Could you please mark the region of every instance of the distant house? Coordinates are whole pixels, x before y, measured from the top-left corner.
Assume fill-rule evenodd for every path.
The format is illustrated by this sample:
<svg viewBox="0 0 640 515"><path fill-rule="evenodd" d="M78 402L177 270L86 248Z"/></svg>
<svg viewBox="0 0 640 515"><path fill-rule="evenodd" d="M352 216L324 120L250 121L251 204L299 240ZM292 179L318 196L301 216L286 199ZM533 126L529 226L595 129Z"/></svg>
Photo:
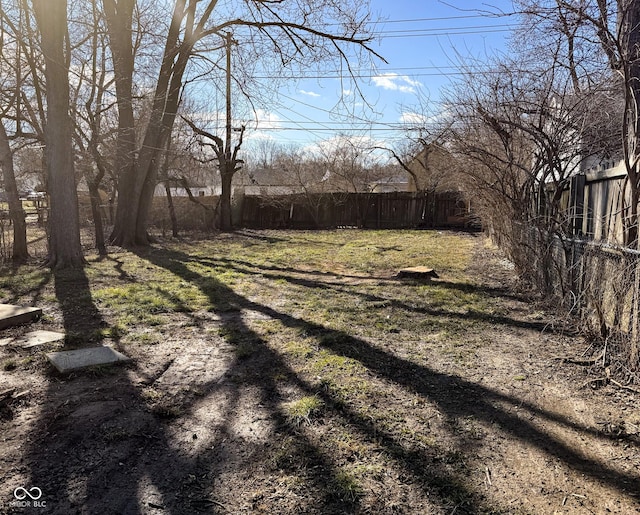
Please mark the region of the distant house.
<svg viewBox="0 0 640 515"><path fill-rule="evenodd" d="M218 187L210 186L194 184L195 185L189 185L189 190L193 196L212 196L219 195L220 192ZM178 184L177 181L170 181L170 192L173 197L187 197L189 196L187 188L183 185ZM165 183L159 183L154 190L154 196L166 196Z"/></svg>
<svg viewBox="0 0 640 515"><path fill-rule="evenodd" d="M376 193L410 192L416 190L412 190L412 184L409 178L405 176L394 176L376 180L370 183L369 184L371 192Z"/></svg>
<svg viewBox="0 0 640 515"><path fill-rule="evenodd" d="M245 183L242 187L245 195L252 196L260 196L264 197L271 196L279 196L303 193L304 189L303 185L294 183L296 182L285 172L277 168L260 168L247 173Z"/></svg>

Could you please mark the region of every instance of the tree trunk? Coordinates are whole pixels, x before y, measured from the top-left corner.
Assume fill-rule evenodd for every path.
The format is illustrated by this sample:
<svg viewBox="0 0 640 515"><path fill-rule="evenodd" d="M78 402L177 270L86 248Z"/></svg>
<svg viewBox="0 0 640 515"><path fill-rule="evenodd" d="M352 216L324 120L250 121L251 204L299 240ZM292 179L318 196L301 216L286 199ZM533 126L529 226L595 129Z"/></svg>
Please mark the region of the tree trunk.
<svg viewBox="0 0 640 515"><path fill-rule="evenodd" d="M640 192L635 185L632 184L630 194L630 212L629 219L625 225L627 225L625 246L638 249L638 221L639 223L638 203L640 199Z"/></svg>
<svg viewBox="0 0 640 515"><path fill-rule="evenodd" d="M221 189L219 219L219 226L221 231L226 232L230 231L234 228L232 227L231 204L231 194L233 173L221 169Z"/></svg>
<svg viewBox="0 0 640 515"><path fill-rule="evenodd" d="M179 103L183 75L195 40L180 41L180 26L188 13L190 23L194 23L193 15L197 2L190 3L187 8L184 0L179 0L174 4L173 20L166 40L162 64L158 76L151 112L141 149L136 154L135 139L135 122L132 106L133 62L132 29L132 12L135 0L103 0L112 51L114 55L114 67L119 115L118 154L118 201L113 231L110 239L112 243L126 247L150 244L147 230L148 214L151 207L158 174L160 152L172 129Z"/></svg>
<svg viewBox="0 0 640 515"><path fill-rule="evenodd" d="M168 181L165 181L165 189L167 200L172 229L172 237L179 237L178 228L178 224L175 209L171 192L170 187Z"/></svg>
<svg viewBox="0 0 640 515"><path fill-rule="evenodd" d="M87 169L84 175L88 186L91 205L92 215L95 231L95 244L98 251L99 255L103 256L107 254L102 212L100 208L101 203L100 190L100 185L106 173L106 169L104 163L96 145L92 142L91 147L94 157L96 166L98 170L97 174L93 175L91 170Z"/></svg>
<svg viewBox="0 0 640 515"><path fill-rule="evenodd" d="M50 200L49 235L49 250L47 265L56 269L82 265L84 262L80 238L77 192L74 171L72 139L72 125L69 113L69 94L68 57L65 53L65 36L67 32L67 7L66 0L34 0L34 10L41 37L42 48L45 60L46 95L47 101L47 121L45 130L47 182Z"/></svg>
<svg viewBox="0 0 640 515"><path fill-rule="evenodd" d="M0 168L2 168L4 187L8 197L9 213L10 218L13 225L13 239L12 260L15 262L25 262L29 256L27 247L26 226L25 213L20 200L14 173L13 160L13 155L10 147L8 137L4 126L0 120Z"/></svg>
<svg viewBox="0 0 640 515"><path fill-rule="evenodd" d="M95 242L96 248L100 256L105 256L107 253L105 241L103 221L100 206L101 201L98 186L99 182L91 181L87 181L89 190L90 200L95 232Z"/></svg>
<svg viewBox="0 0 640 515"><path fill-rule="evenodd" d="M118 178L118 199L114 221L114 229L110 239L113 243L126 247L135 245L135 225L132 221L130 211L137 212L137 200L139 193L136 189L136 150L135 119L133 109L133 76L134 64L132 34L132 19L135 0L103 0L103 4L113 58L118 112L118 130L116 146L116 174Z"/></svg>
<svg viewBox="0 0 640 515"><path fill-rule="evenodd" d="M618 20L621 37L621 50L624 63L625 93L625 109L623 127L625 162L631 188L631 220L629 226L629 244L635 248L639 247L638 234L638 207L640 179L640 114L640 62L639 58L640 44L640 0L625 0L619 2Z"/></svg>

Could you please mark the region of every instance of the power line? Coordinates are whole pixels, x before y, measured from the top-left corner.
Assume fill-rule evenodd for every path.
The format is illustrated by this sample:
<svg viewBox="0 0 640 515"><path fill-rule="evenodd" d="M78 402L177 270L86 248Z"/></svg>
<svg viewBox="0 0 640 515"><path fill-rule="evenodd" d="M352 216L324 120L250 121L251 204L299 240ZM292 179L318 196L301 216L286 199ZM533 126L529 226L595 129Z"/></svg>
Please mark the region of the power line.
<svg viewBox="0 0 640 515"><path fill-rule="evenodd" d="M320 131L323 132L330 132L351 131L369 132L370 131L382 132L397 131L406 131L411 130L411 127L400 127L400 126L393 128L371 127L345 127L341 128L329 127L319 127L309 128L300 126L292 127L279 126L277 127L265 127L261 128L259 127L254 130L259 131L302 131L311 133ZM287 120L291 123L296 123L298 122Z"/></svg>
<svg viewBox="0 0 640 515"><path fill-rule="evenodd" d="M252 79L289 79L293 80L314 79L340 79L345 78L362 79L389 78L400 77L401 75L394 72L385 70L379 73L360 74L348 75L299 75L295 76L289 75L275 75L253 76ZM504 74L504 71L476 69L462 70L458 68L454 71L446 71L426 73L418 73L404 74L413 77L435 77L464 76L471 72L475 73L496 74Z"/></svg>
<svg viewBox="0 0 640 515"><path fill-rule="evenodd" d="M391 30L387 30L377 31L372 34L377 35L403 35L401 34L411 35L415 33L432 32L436 33L443 32L449 32L463 30L487 30L490 32L497 29L514 29L513 25L507 24L493 24L489 25L466 26L460 27L441 27L423 28L413 29Z"/></svg>
<svg viewBox="0 0 640 515"><path fill-rule="evenodd" d="M459 30L453 30L446 32L436 32L426 31L422 33L400 34L393 34L384 36L385 39L419 37L435 37L448 36L463 35L480 34L497 33L512 32L513 27L508 28L501 28L490 30L467 30L463 28Z"/></svg>
<svg viewBox="0 0 640 515"><path fill-rule="evenodd" d="M434 37L481 34L485 34L511 32L515 28L511 25L499 25L476 26L464 27L455 27L433 28L382 31L374 32L368 36L375 37L380 37L384 39L411 38L420 37ZM246 43L250 42L251 38L246 38L239 36Z"/></svg>
<svg viewBox="0 0 640 515"><path fill-rule="evenodd" d="M407 19L391 20L383 20L377 23L384 24L407 23L419 22L423 22L444 21L462 19L475 19L498 18L515 16L522 13L517 12L509 12L505 13L487 14L466 15L438 17Z"/></svg>
<svg viewBox="0 0 640 515"><path fill-rule="evenodd" d="M445 21L465 19L493 19L504 18L521 15L521 12L505 12L501 13L490 13L474 14L450 16L436 17L413 18L401 19L377 20L370 22L370 24L377 25L381 25L403 23L415 23ZM325 26L344 26L340 23L330 23Z"/></svg>
<svg viewBox="0 0 640 515"><path fill-rule="evenodd" d="M280 92L276 92L276 94L291 101L309 108L334 116L336 115L336 113L327 109L321 108L312 104L307 103L295 98L291 97ZM346 123L355 119L361 122L366 123L370 123L370 120L364 118L360 118L352 115L339 115L347 118ZM286 109L289 109L285 106L280 105Z"/></svg>

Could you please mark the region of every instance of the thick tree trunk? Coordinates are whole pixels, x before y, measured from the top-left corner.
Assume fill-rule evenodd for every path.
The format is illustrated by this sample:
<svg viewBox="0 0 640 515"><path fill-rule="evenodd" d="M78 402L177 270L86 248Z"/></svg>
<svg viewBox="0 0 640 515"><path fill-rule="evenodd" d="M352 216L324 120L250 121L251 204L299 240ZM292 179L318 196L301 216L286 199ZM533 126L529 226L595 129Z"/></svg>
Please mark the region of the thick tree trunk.
<svg viewBox="0 0 640 515"><path fill-rule="evenodd" d="M232 224L231 203L231 194L233 173L229 173L225 171L221 170L221 189L219 219L219 226L221 231L226 232L233 230Z"/></svg>
<svg viewBox="0 0 640 515"><path fill-rule="evenodd" d="M68 61L65 52L65 40L67 17L67 7L66 0L34 0L34 9L40 34L45 63L47 110L47 121L45 129L46 159L50 211L49 224L49 253L46 265L57 269L72 266L79 266L84 263L80 238L77 192L74 171L72 139L72 124L69 115L69 94Z"/></svg>
<svg viewBox="0 0 640 515"><path fill-rule="evenodd" d="M23 262L27 260L28 256L25 213L20 200L14 173L13 160L13 155L10 147L8 137L4 125L0 122L0 168L2 168L4 187L8 197L9 213L10 218L13 225L13 241L12 258L14 262Z"/></svg>
<svg viewBox="0 0 640 515"><path fill-rule="evenodd" d="M142 146L136 154L135 123L132 106L133 49L132 40L132 14L135 0L103 0L114 62L119 116L118 155L118 201L111 242L118 245L129 247L148 244L147 221L157 180L160 150L172 130L179 102L183 74L195 40L180 41L180 27L186 16L191 24L189 30L193 30L196 2L186 4L185 0L176 1L170 28L165 44L163 60L158 75L150 118L144 134Z"/></svg>
<svg viewBox="0 0 640 515"><path fill-rule="evenodd" d="M623 146L627 171L631 189L631 218L628 228L628 244L639 249L638 232L639 218L638 207L640 180L640 58L640 0L624 0L619 2L618 20L621 37L621 50L624 64L623 68L625 81L625 109L623 127L623 136L625 140Z"/></svg>
<svg viewBox="0 0 640 515"><path fill-rule="evenodd" d="M137 183L138 172L137 168L136 149L135 118L133 110L133 76L134 64L132 34L132 19L135 0L103 0L104 9L113 56L118 112L118 130L116 148L116 172L118 179L118 188L117 205L114 220L114 228L110 238L112 243L127 247L135 246L135 220L131 220L131 213L136 213L140 189Z"/></svg>

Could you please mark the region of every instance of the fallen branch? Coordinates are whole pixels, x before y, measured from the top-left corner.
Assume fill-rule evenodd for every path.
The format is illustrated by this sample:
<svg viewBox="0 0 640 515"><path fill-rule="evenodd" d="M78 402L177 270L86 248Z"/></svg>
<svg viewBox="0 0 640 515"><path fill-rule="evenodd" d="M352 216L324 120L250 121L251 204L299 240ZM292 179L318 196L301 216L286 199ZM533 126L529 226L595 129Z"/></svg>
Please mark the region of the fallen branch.
<svg viewBox="0 0 640 515"><path fill-rule="evenodd" d="M592 366L598 363L604 357L602 352L600 355L595 358L588 359L570 358L566 357L560 358L556 358L561 360L564 363L574 364L582 366Z"/></svg>
<svg viewBox="0 0 640 515"><path fill-rule="evenodd" d="M622 389L630 391L637 394L640 394L640 390L634 388L629 386L624 385L617 381L613 379L609 378L609 381L616 386Z"/></svg>

